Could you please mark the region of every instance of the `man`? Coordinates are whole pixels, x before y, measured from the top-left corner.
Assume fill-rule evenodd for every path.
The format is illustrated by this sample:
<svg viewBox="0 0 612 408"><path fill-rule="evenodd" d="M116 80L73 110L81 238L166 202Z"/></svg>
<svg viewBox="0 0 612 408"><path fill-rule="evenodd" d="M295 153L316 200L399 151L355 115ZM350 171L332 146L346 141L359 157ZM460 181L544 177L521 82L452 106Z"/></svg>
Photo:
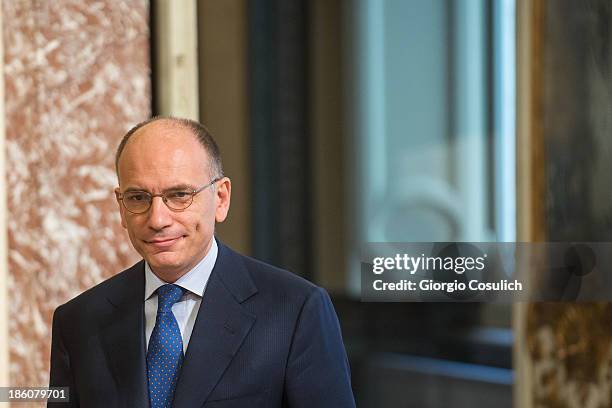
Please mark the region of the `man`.
<svg viewBox="0 0 612 408"><path fill-rule="evenodd" d="M122 223L142 261L57 308L54 314L51 357L51 386L69 386L71 406L96 407L281 407L354 407L349 370L336 315L326 291L290 273L238 254L214 238L215 223L225 221L230 205L231 183L223 174L218 148L204 127L197 122L173 118L156 118L138 125L126 134L115 157L119 186L115 191Z"/></svg>

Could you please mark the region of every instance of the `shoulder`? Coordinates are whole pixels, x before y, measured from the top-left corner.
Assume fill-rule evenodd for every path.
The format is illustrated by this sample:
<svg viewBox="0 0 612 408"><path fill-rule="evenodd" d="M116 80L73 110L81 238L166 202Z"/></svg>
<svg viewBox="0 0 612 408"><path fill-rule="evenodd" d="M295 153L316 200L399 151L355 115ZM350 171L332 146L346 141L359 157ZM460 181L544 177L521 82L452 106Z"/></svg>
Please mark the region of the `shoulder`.
<svg viewBox="0 0 612 408"><path fill-rule="evenodd" d="M279 268L256 259L244 256L244 261L254 280L258 287L263 286L270 287L294 293L310 293L318 287L315 284L296 274L287 270Z"/></svg>
<svg viewBox="0 0 612 408"><path fill-rule="evenodd" d="M225 262L229 260L233 265L233 269L244 269L247 273L248 277L256 288L258 297L273 301L289 303L303 303L309 297L322 293L327 294L324 290L311 282L289 271L241 254L224 245L219 243L220 248L218 261Z"/></svg>
<svg viewBox="0 0 612 408"><path fill-rule="evenodd" d="M89 313L93 312L101 306L106 304L115 297L124 293L132 292L135 295L143 290L144 280L144 264L142 260L125 270L124 270L81 293L67 302L57 307L55 313L58 314L64 314L77 315L83 313Z"/></svg>

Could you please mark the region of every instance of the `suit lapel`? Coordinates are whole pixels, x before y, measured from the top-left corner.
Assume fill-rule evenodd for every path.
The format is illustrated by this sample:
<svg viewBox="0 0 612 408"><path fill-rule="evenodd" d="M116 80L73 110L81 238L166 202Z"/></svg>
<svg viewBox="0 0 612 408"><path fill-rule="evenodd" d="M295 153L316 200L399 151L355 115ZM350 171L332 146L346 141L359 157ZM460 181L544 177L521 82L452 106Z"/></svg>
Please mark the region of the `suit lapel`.
<svg viewBox="0 0 612 408"><path fill-rule="evenodd" d="M127 407L149 407L148 398L145 352L144 329L144 263L140 262L125 272L125 279L110 287L107 296L110 303L107 318L101 324L102 341L115 379L120 399Z"/></svg>
<svg viewBox="0 0 612 408"><path fill-rule="evenodd" d="M202 406L221 377L255 322L256 317L244 310L241 303L258 292L239 256L219 242L219 253L200 306L175 393L174 408L189 408Z"/></svg>

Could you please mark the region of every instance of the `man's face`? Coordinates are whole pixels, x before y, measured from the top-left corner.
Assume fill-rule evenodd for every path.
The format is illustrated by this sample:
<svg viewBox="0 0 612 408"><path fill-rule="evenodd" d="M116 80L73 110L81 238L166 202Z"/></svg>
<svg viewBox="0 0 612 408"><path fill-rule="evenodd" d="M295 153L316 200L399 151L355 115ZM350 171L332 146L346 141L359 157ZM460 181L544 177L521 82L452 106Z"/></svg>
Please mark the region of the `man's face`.
<svg viewBox="0 0 612 408"><path fill-rule="evenodd" d="M229 207L231 186L229 179L224 178L194 196L192 205L182 211L173 211L166 206L161 197L154 197L150 209L142 214L132 214L119 202L122 226L127 229L132 244L138 253L147 261L154 273L166 282L173 282L194 267L207 253L212 243L215 222L221 222L226 218ZM155 194L178 188L197 189L207 184L218 175L210 174L209 157L205 150L190 131L163 121L157 121L144 126L131 137L122 153L118 164L119 176L119 188L115 191L122 193L131 190L140 190Z"/></svg>

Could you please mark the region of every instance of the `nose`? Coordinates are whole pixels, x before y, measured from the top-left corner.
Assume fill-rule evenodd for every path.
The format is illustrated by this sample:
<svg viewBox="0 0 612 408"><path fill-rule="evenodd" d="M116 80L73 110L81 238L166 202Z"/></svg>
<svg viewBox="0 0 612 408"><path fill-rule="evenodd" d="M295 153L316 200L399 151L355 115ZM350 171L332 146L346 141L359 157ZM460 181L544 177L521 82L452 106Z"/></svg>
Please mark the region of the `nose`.
<svg viewBox="0 0 612 408"><path fill-rule="evenodd" d="M153 197L149 211L149 227L157 231L162 230L172 224L172 217L170 209L166 205L163 201L162 197Z"/></svg>

